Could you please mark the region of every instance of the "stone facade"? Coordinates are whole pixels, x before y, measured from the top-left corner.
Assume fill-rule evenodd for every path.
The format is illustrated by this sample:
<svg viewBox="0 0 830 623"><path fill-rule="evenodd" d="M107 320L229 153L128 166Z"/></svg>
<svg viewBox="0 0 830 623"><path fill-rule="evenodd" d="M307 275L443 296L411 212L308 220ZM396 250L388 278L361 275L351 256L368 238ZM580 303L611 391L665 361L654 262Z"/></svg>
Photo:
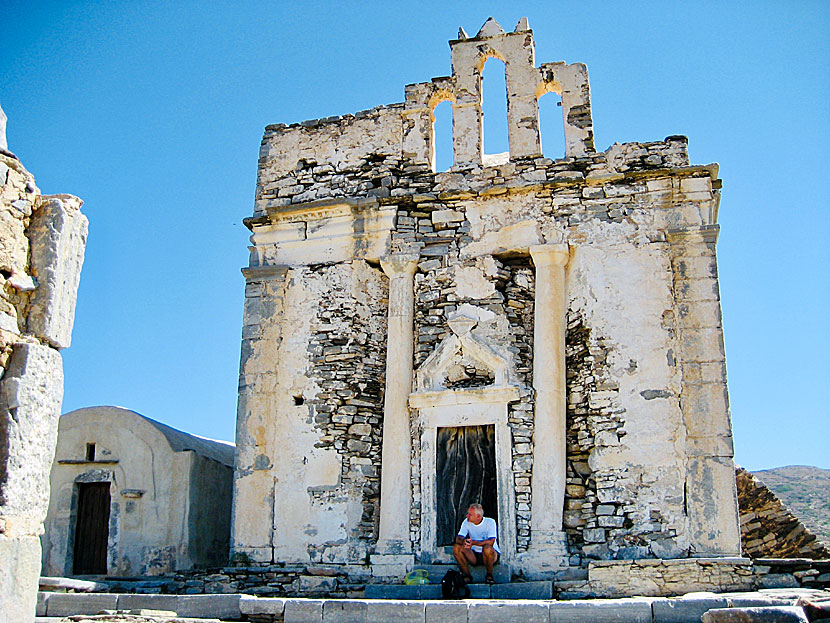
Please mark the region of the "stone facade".
<svg viewBox="0 0 830 623"><path fill-rule="evenodd" d="M64 414L59 421L57 448L51 472L51 495L43 542L43 575L55 576L97 573L113 576L156 575L189 568L221 565L227 562L228 553L234 448L232 444L195 437L120 407L90 407ZM86 487L102 487L99 516L95 511L94 502L86 499ZM94 550L100 544L100 554L95 560L87 560L82 550Z"/></svg>
<svg viewBox="0 0 830 623"><path fill-rule="evenodd" d="M452 558L437 534L438 501L444 484L435 475L442 428L492 426L499 538L505 565L525 579L553 578L569 566L585 567L591 560L667 559L741 554L715 251L720 185L717 165L689 165L686 137L672 136L661 142L617 144L600 153L594 148L587 70L583 64L535 64L532 32L524 19L508 34L491 18L476 36L451 40L453 75L405 87L406 101L346 116L266 128L261 148L248 268L240 375L232 555L245 564L331 565L371 581L398 578L416 563L447 562ZM481 70L490 57L506 61L510 154L494 157L482 152ZM537 99L549 90L561 94L566 153L556 161L541 156ZM435 172L432 110L444 100L452 101L454 164L448 172Z"/></svg>
<svg viewBox="0 0 830 623"><path fill-rule="evenodd" d="M33 177L7 148L5 135L6 115L0 110L0 601L0 621L18 622L33 621L40 568L40 541L49 495L49 469L54 453L58 419L63 392L63 374L60 350L70 344L76 297L87 234L87 220L80 212L81 200L70 195L45 196L40 193Z"/></svg>

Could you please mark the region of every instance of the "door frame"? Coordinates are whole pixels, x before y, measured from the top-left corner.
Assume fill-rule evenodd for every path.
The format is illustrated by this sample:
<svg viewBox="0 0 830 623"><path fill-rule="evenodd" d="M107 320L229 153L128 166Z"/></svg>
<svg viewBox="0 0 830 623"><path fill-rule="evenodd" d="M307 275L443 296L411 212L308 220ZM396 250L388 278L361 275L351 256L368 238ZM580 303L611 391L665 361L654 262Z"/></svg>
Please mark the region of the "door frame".
<svg viewBox="0 0 830 623"><path fill-rule="evenodd" d="M410 405L419 411L419 422L421 426L420 453L421 515L419 559L423 562L450 563L454 561L450 547L437 547L437 487L435 479L437 466L437 428L482 425L494 425L498 515L496 519L501 558L504 563L512 563L516 558L516 513L512 463L512 431L508 423L508 404L520 398L518 386L491 386L483 388L410 393Z"/></svg>

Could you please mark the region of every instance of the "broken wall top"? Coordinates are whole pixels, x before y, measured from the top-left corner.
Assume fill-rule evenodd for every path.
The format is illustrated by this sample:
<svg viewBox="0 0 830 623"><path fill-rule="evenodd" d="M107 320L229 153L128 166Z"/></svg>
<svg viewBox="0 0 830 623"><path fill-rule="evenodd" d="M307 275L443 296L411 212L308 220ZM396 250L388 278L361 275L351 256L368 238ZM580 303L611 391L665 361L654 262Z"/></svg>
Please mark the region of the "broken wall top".
<svg viewBox="0 0 830 623"><path fill-rule="evenodd" d="M470 186L492 185L493 177L505 177L506 183L515 185L539 180L522 179L520 170L503 165L527 163L553 165L546 180L553 181L564 176L571 181L616 177L636 171L688 166L687 139L676 135L659 142L614 145L604 152L595 152L588 73L585 64L545 63L536 67L533 36L525 17L508 33L491 17L473 38L460 29L458 38L450 42L453 75L405 87L405 101L343 116L323 118L290 125L267 125L260 150L255 216L263 216L269 212L290 210L292 205L339 198L363 196L374 199L416 194L418 189L390 188L398 180L384 179L395 172L409 175L430 174L463 191L466 180ZM495 160L483 151L482 73L485 62L492 57L503 61L505 67L509 145L509 162ZM538 98L551 91L561 96L566 157L552 161L542 156L539 122ZM446 173L436 173L435 161L434 108L444 101L452 102L454 166Z"/></svg>

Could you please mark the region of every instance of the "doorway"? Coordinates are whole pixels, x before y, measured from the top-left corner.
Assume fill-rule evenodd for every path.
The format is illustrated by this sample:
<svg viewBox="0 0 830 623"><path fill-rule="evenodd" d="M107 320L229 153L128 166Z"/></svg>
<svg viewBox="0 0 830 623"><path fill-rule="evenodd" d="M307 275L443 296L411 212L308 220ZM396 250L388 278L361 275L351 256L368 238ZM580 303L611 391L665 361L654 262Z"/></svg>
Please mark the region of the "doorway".
<svg viewBox="0 0 830 623"><path fill-rule="evenodd" d="M496 466L495 425L469 426L438 428L436 450L437 512L437 546L452 545L470 504L479 503L483 506L485 516L499 520Z"/></svg>
<svg viewBox="0 0 830 623"><path fill-rule="evenodd" d="M78 502L76 519L73 562L73 574L78 575L101 575L107 573L107 546L109 533L108 529L110 510L110 483L106 482L78 483Z"/></svg>

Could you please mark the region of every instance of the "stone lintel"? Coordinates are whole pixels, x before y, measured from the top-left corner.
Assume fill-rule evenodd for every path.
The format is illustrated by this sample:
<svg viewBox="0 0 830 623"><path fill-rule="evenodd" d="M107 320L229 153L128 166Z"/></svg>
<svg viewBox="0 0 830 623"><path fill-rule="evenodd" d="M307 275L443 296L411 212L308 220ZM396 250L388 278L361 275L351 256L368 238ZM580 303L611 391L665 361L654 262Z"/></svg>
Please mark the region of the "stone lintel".
<svg viewBox="0 0 830 623"><path fill-rule="evenodd" d="M409 403L411 407L419 409L433 407L451 406L465 404L478 404L507 403L515 401L520 398L519 388L513 385L466 389L457 391L453 390L426 391L411 393L409 397Z"/></svg>

